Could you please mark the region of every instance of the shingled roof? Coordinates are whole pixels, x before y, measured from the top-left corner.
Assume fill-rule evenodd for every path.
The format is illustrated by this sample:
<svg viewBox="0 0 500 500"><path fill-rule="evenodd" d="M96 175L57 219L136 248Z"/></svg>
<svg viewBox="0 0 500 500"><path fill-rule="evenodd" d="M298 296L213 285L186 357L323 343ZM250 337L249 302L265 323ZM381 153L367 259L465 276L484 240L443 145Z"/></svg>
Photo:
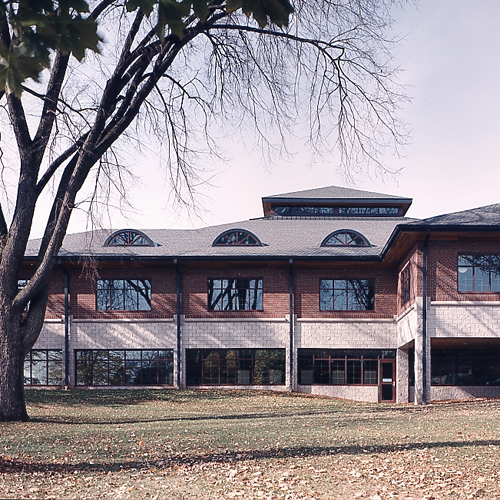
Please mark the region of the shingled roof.
<svg viewBox="0 0 500 500"><path fill-rule="evenodd" d="M354 201L361 202L365 200L372 202L389 202L394 201L400 203L411 203L413 199L409 198L355 189L336 186L329 186L320 188L293 192L267 196L262 198L262 202L274 202L285 201L289 202L294 200L301 201L306 200L320 202L345 202Z"/></svg>
<svg viewBox="0 0 500 500"><path fill-rule="evenodd" d="M450 213L410 222L411 225L422 226L458 226L462 227L467 226L500 226L500 203L467 210Z"/></svg>

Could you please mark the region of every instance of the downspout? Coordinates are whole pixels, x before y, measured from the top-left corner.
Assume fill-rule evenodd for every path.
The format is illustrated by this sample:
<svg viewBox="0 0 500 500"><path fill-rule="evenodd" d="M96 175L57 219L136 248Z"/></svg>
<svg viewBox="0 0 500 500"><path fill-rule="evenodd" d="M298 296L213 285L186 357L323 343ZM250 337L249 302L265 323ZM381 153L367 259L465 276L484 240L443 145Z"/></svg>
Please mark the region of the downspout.
<svg viewBox="0 0 500 500"><path fill-rule="evenodd" d="M289 362L289 386L290 392L293 392L294 383L294 315L294 300L293 289L294 285L293 266L293 259L289 259L289 325L289 353L290 357Z"/></svg>
<svg viewBox="0 0 500 500"><path fill-rule="evenodd" d="M176 341L176 356L177 360L176 367L176 386L179 390L181 378L180 376L181 360L181 275L180 270L177 259L174 259L174 263L176 274Z"/></svg>
<svg viewBox="0 0 500 500"><path fill-rule="evenodd" d="M59 259L59 264L61 268L64 275L64 350L65 354L64 373L64 388L67 389L69 385L69 276L67 271L62 263L62 259Z"/></svg>
<svg viewBox="0 0 500 500"><path fill-rule="evenodd" d="M422 373L423 391L422 400L423 404L427 404L427 253L430 234L430 229L427 228L423 245L423 263L422 267L423 275L423 292L422 331L422 339L423 343L422 350L422 354L423 358L422 363L423 375Z"/></svg>

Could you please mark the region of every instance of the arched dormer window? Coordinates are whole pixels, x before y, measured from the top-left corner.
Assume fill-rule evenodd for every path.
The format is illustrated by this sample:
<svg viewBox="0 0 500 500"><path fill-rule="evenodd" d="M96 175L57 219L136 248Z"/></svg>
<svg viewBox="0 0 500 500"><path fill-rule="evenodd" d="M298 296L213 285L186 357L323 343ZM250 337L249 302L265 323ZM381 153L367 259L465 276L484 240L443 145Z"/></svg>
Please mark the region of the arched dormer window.
<svg viewBox="0 0 500 500"><path fill-rule="evenodd" d="M368 240L362 235L354 231L350 230L339 230L341 231L336 231L325 238L321 245L322 246L369 246Z"/></svg>
<svg viewBox="0 0 500 500"><path fill-rule="evenodd" d="M262 246L262 244L256 236L249 232L245 230L238 229L234 229L225 232L218 236L213 243L212 246Z"/></svg>
<svg viewBox="0 0 500 500"><path fill-rule="evenodd" d="M114 233L108 237L103 246L155 246L155 243L147 236L143 233L137 230L132 230L129 229L125 230L121 230Z"/></svg>

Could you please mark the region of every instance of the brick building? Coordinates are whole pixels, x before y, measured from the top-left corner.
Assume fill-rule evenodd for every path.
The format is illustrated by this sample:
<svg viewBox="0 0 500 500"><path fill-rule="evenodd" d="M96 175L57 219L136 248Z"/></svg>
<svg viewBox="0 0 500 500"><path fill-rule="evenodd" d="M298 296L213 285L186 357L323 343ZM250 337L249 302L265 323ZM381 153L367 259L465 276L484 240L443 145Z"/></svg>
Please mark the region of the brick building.
<svg viewBox="0 0 500 500"><path fill-rule="evenodd" d="M66 236L54 273L44 329L25 363L25 381L28 386L65 385L72 387L237 387L295 391L366 401L401 402L500 396L500 204L421 220L405 218L411 199L339 187L329 187L262 198L264 217L196 230L100 230ZM28 280L39 242L31 241L20 286Z"/></svg>

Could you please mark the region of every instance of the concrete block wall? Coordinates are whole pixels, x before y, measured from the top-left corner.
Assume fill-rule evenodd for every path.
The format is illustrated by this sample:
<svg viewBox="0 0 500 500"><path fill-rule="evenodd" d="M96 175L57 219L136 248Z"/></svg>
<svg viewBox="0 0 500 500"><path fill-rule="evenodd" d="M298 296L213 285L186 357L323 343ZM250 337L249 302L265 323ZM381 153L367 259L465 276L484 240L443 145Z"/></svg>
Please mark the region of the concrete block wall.
<svg viewBox="0 0 500 500"><path fill-rule="evenodd" d="M74 385L75 370L74 363L74 349L174 349L174 367L176 366L176 325L173 319L161 320L121 320L108 321L78 320L71 320L69 343L70 347L69 368L69 379L70 385ZM174 379L176 375L174 368Z"/></svg>
<svg viewBox="0 0 500 500"><path fill-rule="evenodd" d="M396 342L398 347L404 346L415 339L417 332L421 330L421 309L422 299L418 298L412 305L397 318L397 338Z"/></svg>
<svg viewBox="0 0 500 500"><path fill-rule="evenodd" d="M379 386L356 386L354 385L350 386L334 385L330 386L324 385L319 385L317 386L311 385L298 386L298 392L337 398L358 401L371 402L375 403L378 402L379 396Z"/></svg>
<svg viewBox="0 0 500 500"><path fill-rule="evenodd" d="M295 344L297 348L354 349L395 349L397 328L396 323L394 319L383 320L379 319L367 320L358 319L346 320L312 320L298 319L295 334Z"/></svg>
<svg viewBox="0 0 500 500"><path fill-rule="evenodd" d="M33 349L64 349L64 320L45 320L41 333L34 346Z"/></svg>
<svg viewBox="0 0 500 500"><path fill-rule="evenodd" d="M461 301L432 301L428 313L428 326L430 337L451 338L500 338L500 302L494 302L488 301L484 302L478 301L473 302Z"/></svg>
<svg viewBox="0 0 500 500"><path fill-rule="evenodd" d="M183 369L185 365L185 349L202 349L206 348L217 349L252 348L268 349L281 348L286 348L286 387L289 383L289 333L290 327L289 322L286 318L265 320L255 319L227 319L215 320L183 319L181 329L182 333L181 366L181 386L186 387L186 375ZM281 391L285 388L280 385Z"/></svg>

